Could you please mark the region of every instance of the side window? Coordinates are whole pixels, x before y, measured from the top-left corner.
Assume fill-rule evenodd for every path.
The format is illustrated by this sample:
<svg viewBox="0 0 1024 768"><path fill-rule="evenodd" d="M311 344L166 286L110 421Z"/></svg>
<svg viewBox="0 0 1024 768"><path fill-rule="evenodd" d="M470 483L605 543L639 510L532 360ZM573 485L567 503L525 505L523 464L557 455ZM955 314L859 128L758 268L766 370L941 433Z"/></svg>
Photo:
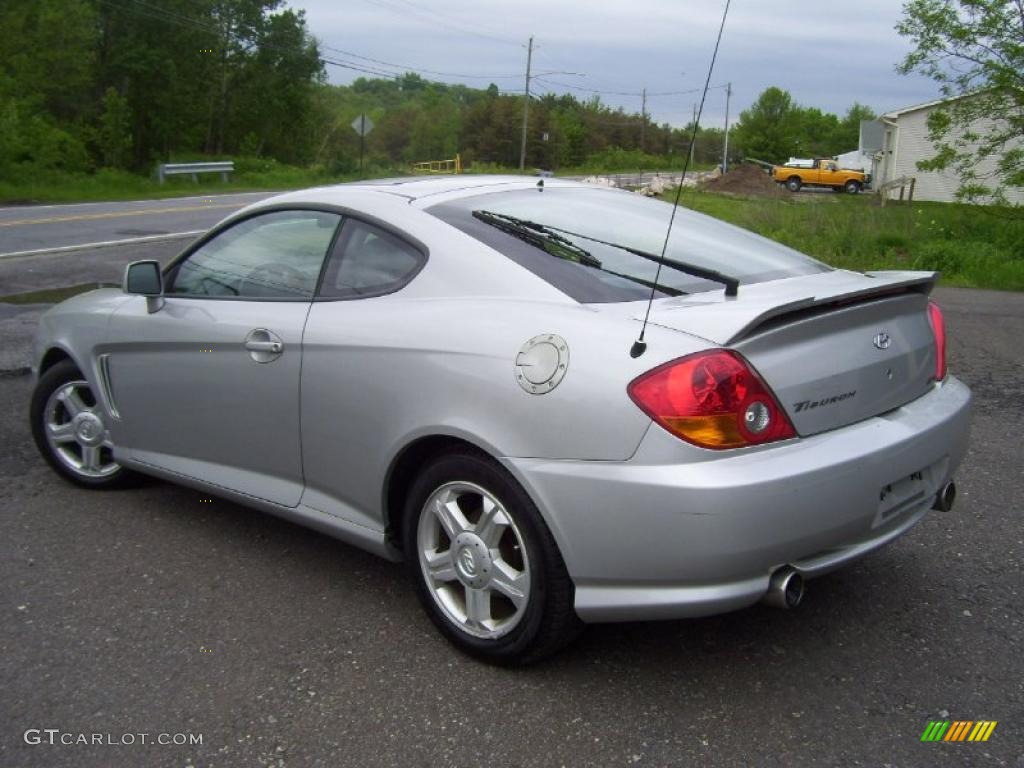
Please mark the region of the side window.
<svg viewBox="0 0 1024 768"><path fill-rule="evenodd" d="M380 295L395 291L412 279L425 261L425 257L421 252L402 240L375 226L353 219L347 219L328 264L320 291L321 297L338 298L354 298Z"/></svg>
<svg viewBox="0 0 1024 768"><path fill-rule="evenodd" d="M191 254L178 265L172 278L168 294L204 297L272 298L283 299L312 299L325 256L341 218L339 214L307 210L291 210L270 212L247 219L220 233Z"/></svg>

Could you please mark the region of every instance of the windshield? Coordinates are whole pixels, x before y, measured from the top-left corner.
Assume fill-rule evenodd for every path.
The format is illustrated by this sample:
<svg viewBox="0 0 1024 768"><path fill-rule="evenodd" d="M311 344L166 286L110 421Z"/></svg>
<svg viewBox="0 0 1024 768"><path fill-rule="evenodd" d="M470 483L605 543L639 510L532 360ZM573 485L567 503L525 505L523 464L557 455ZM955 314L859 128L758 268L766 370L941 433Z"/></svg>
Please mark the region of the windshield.
<svg viewBox="0 0 1024 768"><path fill-rule="evenodd" d="M428 207L428 212L495 248L582 303L641 300L648 297L657 268L656 262L625 249L660 255L672 208L671 204L621 191L578 187L564 188L550 187L541 192L536 190L501 191L476 195ZM804 255L756 235L681 207L677 214L665 258L711 272L730 276L742 285L825 271L830 268ZM596 270L579 261L557 259L540 247L491 224L478 212L513 217L550 228L597 260L604 269ZM722 283L677 270L663 269L658 279L657 297L722 289Z"/></svg>

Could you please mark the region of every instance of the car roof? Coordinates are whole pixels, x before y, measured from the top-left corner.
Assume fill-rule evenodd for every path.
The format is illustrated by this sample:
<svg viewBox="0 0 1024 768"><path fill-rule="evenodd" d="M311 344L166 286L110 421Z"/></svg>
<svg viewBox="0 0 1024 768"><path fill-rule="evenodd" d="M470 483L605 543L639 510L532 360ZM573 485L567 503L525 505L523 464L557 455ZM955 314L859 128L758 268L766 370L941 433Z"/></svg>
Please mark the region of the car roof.
<svg viewBox="0 0 1024 768"><path fill-rule="evenodd" d="M363 186L378 191L386 191L412 199L464 190L468 193L490 187L518 186L533 187L542 181L545 186L558 186L575 185L579 182L524 175L484 175L461 174L457 175L417 176L389 178L346 183L338 186L351 187Z"/></svg>
<svg viewBox="0 0 1024 768"><path fill-rule="evenodd" d="M449 199L490 191L497 191L501 189L527 189L535 187L542 182L545 187L576 187L585 185L573 180L520 175L483 175L462 174L458 175L419 176L378 179L344 183L301 190L264 201L269 203L300 198L305 202L329 204L336 203L342 198L349 200L353 193L366 192L384 193L405 199L411 202L442 195Z"/></svg>

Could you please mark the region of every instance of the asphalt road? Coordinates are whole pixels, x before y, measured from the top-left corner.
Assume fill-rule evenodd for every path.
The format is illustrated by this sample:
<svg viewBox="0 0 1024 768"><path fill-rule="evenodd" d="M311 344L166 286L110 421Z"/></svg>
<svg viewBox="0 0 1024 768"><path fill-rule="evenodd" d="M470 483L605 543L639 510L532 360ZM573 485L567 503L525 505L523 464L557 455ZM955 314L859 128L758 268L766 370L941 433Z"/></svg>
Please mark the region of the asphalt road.
<svg viewBox="0 0 1024 768"><path fill-rule="evenodd" d="M222 218L244 206L275 194L269 191L140 201L88 203L69 205L0 207L0 258L16 253L73 247L89 244L150 240L193 234L207 229Z"/></svg>
<svg viewBox="0 0 1024 768"><path fill-rule="evenodd" d="M418 605L401 568L286 522L159 481L118 493L85 492L58 480L38 458L24 418L31 385L28 376L0 373L0 378L0 543L0 766L470 766L699 765L748 766L1024 766L1024 537L1020 515L1024 497L1024 295L940 289L949 324L951 369L973 387L976 399L971 450L958 476L961 497L953 513L932 513L905 538L851 567L810 583L805 602L794 612L756 608L703 620L590 627L577 644L545 664L524 670L493 669L460 655L439 638ZM24 284L78 280L81 258L114 270L114 261L140 257L131 246L81 254L0 261L0 278ZM125 734L202 734L201 746L112 745L26 744L29 728L123 739ZM996 720L998 725L987 743L921 743L924 726L935 719Z"/></svg>

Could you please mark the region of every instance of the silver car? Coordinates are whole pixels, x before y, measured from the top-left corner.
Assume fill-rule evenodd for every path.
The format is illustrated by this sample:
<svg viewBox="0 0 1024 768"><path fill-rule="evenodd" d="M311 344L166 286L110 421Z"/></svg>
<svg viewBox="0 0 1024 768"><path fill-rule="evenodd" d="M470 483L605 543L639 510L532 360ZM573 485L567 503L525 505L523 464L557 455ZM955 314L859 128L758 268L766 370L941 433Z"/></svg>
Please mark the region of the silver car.
<svg viewBox="0 0 1024 768"><path fill-rule="evenodd" d="M522 176L384 180L288 193L250 206L219 224L162 270L154 261L129 264L122 288L101 289L65 301L43 316L37 338L31 424L40 452L58 474L84 487L111 488L151 474L288 518L388 558L405 561L429 616L456 646L499 664L534 661L564 646L584 623L702 616L765 602L788 608L800 602L805 579L839 567L904 534L932 508L949 509L954 499L952 477L967 448L970 390L946 372L942 311L929 300L935 273L841 271L730 225L681 208L657 278L670 205L626 192Z"/></svg>

